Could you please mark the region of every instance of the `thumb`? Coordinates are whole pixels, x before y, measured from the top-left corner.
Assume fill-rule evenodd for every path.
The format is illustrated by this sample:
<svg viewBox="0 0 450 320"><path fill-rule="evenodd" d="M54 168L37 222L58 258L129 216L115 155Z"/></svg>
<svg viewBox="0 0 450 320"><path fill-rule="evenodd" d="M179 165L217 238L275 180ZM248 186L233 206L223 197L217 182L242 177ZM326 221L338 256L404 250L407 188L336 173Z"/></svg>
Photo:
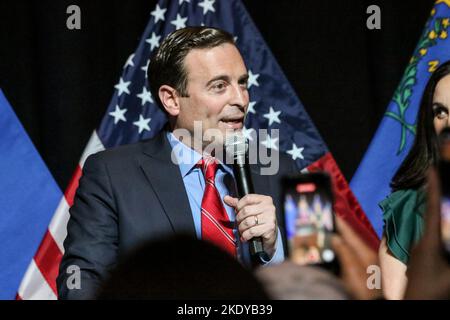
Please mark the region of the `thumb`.
<svg viewBox="0 0 450 320"><path fill-rule="evenodd" d="M234 208L238 207L237 206L238 200L237 198L234 198L228 195L226 195L223 199L226 205L230 206Z"/></svg>

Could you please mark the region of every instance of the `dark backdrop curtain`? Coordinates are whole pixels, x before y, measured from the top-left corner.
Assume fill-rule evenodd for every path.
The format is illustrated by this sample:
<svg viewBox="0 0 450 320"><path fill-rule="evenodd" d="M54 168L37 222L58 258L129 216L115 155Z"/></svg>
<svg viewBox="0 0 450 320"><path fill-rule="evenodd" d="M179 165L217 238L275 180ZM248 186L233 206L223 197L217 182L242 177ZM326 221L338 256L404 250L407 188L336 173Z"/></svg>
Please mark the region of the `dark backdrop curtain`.
<svg viewBox="0 0 450 320"><path fill-rule="evenodd" d="M99 123L106 109L126 59L135 49L156 2L155 0L137 0L133 1L65 0L40 1L2 0L0 4L0 85L61 188L65 189L90 135ZM348 180L352 177L374 133L415 47L434 1L364 0L329 0L317 1L305 0L277 1L243 0L245 5L335 157ZM367 30L366 25L366 7L376 3L381 9L382 30ZM66 7L76 3L81 9L81 30L67 30L66 25Z"/></svg>

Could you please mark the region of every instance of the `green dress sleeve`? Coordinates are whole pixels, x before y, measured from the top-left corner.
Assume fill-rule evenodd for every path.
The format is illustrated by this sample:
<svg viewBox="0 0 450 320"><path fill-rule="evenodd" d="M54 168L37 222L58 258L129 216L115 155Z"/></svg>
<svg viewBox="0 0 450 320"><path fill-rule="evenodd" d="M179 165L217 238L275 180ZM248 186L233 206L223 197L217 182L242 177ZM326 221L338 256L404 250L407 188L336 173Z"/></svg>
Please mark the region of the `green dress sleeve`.
<svg viewBox="0 0 450 320"><path fill-rule="evenodd" d="M426 208L426 202L425 193L420 190L407 189L394 192L379 204L383 212L384 229L387 245L394 257L395 257L407 266L411 249L419 240L423 233L424 222L423 218Z"/></svg>

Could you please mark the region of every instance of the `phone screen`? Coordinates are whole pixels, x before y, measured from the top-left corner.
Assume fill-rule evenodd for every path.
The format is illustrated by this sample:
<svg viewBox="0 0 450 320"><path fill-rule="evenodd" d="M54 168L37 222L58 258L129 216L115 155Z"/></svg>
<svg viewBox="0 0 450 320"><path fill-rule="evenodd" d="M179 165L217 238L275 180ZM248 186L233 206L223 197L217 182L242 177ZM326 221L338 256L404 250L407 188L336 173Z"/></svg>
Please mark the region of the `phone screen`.
<svg viewBox="0 0 450 320"><path fill-rule="evenodd" d="M333 199L330 180L328 175L320 173L307 173L294 178L288 178L284 180L284 213L286 230L286 234L290 259L294 262L300 265L317 264L327 264L335 261L335 254L331 247L330 240L331 234L335 231L333 209Z"/></svg>

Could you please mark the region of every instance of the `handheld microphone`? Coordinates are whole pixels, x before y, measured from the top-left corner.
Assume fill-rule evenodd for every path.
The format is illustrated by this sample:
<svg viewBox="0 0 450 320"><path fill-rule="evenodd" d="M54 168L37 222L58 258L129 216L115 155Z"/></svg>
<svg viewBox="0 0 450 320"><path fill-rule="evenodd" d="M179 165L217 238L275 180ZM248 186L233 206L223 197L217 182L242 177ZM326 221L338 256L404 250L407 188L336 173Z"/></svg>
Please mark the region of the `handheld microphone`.
<svg viewBox="0 0 450 320"><path fill-rule="evenodd" d="M246 195L254 192L253 184L250 173L250 169L248 161L248 145L242 132L236 131L231 134L226 134L225 145L226 155L232 157L233 161L233 171L236 182L238 197L240 199ZM270 260L269 259L267 253L264 251L261 237L254 237L249 242L251 259L253 266L256 266Z"/></svg>

